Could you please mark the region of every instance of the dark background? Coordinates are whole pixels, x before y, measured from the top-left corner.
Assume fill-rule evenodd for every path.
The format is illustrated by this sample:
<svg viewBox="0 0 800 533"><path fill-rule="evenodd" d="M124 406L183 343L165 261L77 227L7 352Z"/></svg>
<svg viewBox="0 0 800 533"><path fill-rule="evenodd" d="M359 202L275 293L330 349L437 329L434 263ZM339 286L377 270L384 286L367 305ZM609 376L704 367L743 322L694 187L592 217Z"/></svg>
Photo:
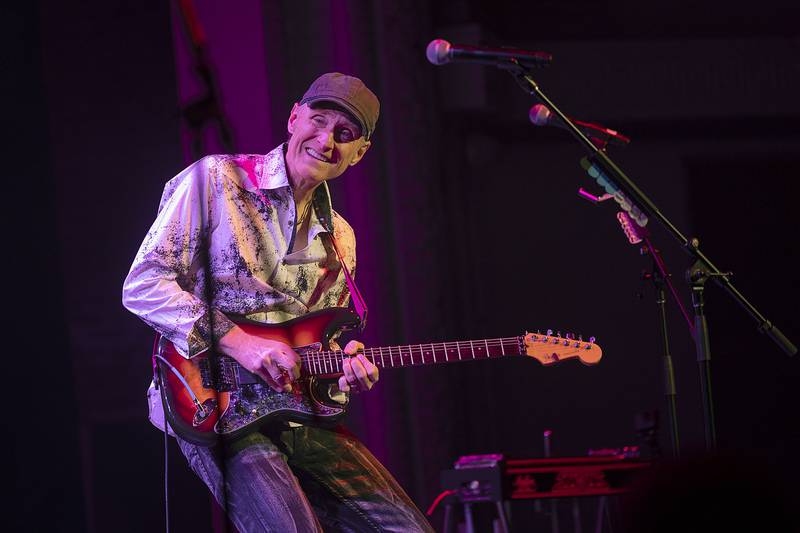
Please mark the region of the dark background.
<svg viewBox="0 0 800 533"><path fill-rule="evenodd" d="M423 510L439 492L439 473L461 455L498 452L529 458L542 455L542 431L550 428L556 455L584 455L589 449L639 444L633 417L644 410L661 411L660 446L669 454L657 319L652 288L639 279L650 262L623 238L612 205L593 206L577 197L578 186L596 191L577 163L583 152L566 133L527 122L531 100L500 70L469 65L431 66L423 54L430 39L547 50L557 59L535 79L566 113L618 129L634 141L611 155L685 234L700 237L704 251L723 269L733 271L736 286L795 343L800 342L797 303L797 177L800 173L798 5L777 0L738 4L719 0L664 4L570 0L530 2L245 1L234 3L196 1L239 151L264 153L283 140L289 107L319 73L338 69L361 77L381 98L382 110L373 148L363 162L331 186L336 207L356 228L360 286L371 308L371 324L362 338L368 345L507 336L548 328L596 336L605 356L596 368L571 362L547 369L528 359L384 372L379 387L355 400L348 424L399 479ZM6 358L8 485L17 487L8 517L17 531L150 531L163 527L163 439L145 418L151 332L120 305L121 282L153 217L163 184L189 162L179 106L199 96L184 33L170 2L20 2L4 5L5 187L7 315L14 316ZM707 293L719 445L742 462L757 461L789 479L798 473L798 361L781 353L723 291L711 284ZM676 370L682 451L686 457L704 448L698 374L692 342L674 302L669 303L669 332ZM211 502L170 441L170 481L174 531L212 531ZM686 304L689 296L681 277L689 258L654 222L651 229ZM522 528L536 520L527 501L513 508Z"/></svg>

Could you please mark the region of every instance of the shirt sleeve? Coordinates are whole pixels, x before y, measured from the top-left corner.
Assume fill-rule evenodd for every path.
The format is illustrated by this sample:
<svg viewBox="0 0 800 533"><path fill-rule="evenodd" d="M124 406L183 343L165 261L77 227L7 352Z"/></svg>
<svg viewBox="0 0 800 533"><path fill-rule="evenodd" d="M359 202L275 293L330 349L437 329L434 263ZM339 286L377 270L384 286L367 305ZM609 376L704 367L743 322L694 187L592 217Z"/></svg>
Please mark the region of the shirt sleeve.
<svg viewBox="0 0 800 533"><path fill-rule="evenodd" d="M210 168L213 164L213 157L207 157L193 164L167 183L159 208L157 218L148 232L136 255L123 287L122 301L124 306L172 342L180 353L187 357L191 357L207 349L212 338L219 339L235 325L223 313L209 305L204 298L203 250L205 241L214 228L213 199L219 192L212 181Z"/></svg>

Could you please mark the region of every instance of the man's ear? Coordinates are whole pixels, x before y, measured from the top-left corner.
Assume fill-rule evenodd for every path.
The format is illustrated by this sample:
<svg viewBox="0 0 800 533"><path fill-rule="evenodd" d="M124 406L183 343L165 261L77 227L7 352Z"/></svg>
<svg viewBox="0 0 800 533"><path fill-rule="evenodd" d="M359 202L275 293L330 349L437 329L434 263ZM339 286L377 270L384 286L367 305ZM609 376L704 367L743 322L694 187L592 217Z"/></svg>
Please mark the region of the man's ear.
<svg viewBox="0 0 800 533"><path fill-rule="evenodd" d="M357 151L353 159L348 165L352 166L359 162L365 154L371 145L371 141L365 141L362 145Z"/></svg>
<svg viewBox="0 0 800 533"><path fill-rule="evenodd" d="M287 130L289 134L294 134L294 125L299 116L300 106L298 103L295 103L290 113L287 123Z"/></svg>

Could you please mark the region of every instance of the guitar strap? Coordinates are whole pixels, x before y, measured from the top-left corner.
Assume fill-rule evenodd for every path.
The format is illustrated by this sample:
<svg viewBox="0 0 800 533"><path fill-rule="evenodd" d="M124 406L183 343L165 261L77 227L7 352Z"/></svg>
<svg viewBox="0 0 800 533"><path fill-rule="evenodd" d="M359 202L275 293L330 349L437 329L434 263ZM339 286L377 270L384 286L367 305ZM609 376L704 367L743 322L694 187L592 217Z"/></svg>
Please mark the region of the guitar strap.
<svg viewBox="0 0 800 533"><path fill-rule="evenodd" d="M331 228L330 232L326 234L330 241L344 272L345 278L355 311L359 318L359 327L362 332L366 325L368 310L366 303L357 286L349 270L342 257L335 239Z"/></svg>
<svg viewBox="0 0 800 533"><path fill-rule="evenodd" d="M357 286L343 258L336 241L331 220L325 226L328 231L327 235L343 270L348 289L351 295L351 299L356 314L359 318L359 328L362 332L366 325L368 310L366 303ZM250 172L245 169L248 178L266 206L272 206L272 204L258 185L254 172Z"/></svg>

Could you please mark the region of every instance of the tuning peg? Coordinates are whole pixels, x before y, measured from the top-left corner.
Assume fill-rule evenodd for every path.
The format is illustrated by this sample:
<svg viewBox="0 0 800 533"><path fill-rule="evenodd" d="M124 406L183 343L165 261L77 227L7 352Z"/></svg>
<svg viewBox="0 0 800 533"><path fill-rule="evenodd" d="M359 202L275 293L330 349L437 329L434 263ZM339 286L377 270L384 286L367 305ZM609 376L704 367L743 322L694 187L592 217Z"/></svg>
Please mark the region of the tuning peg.
<svg viewBox="0 0 800 533"><path fill-rule="evenodd" d="M553 330L552 329L548 329L546 334L548 335L546 336L552 336L553 332Z"/></svg>
<svg viewBox="0 0 800 533"><path fill-rule="evenodd" d="M582 334L579 334L578 336L578 340L582 342L583 341Z"/></svg>
<svg viewBox="0 0 800 533"><path fill-rule="evenodd" d="M595 343L596 338L593 336L592 335L589 339L589 343Z"/></svg>

